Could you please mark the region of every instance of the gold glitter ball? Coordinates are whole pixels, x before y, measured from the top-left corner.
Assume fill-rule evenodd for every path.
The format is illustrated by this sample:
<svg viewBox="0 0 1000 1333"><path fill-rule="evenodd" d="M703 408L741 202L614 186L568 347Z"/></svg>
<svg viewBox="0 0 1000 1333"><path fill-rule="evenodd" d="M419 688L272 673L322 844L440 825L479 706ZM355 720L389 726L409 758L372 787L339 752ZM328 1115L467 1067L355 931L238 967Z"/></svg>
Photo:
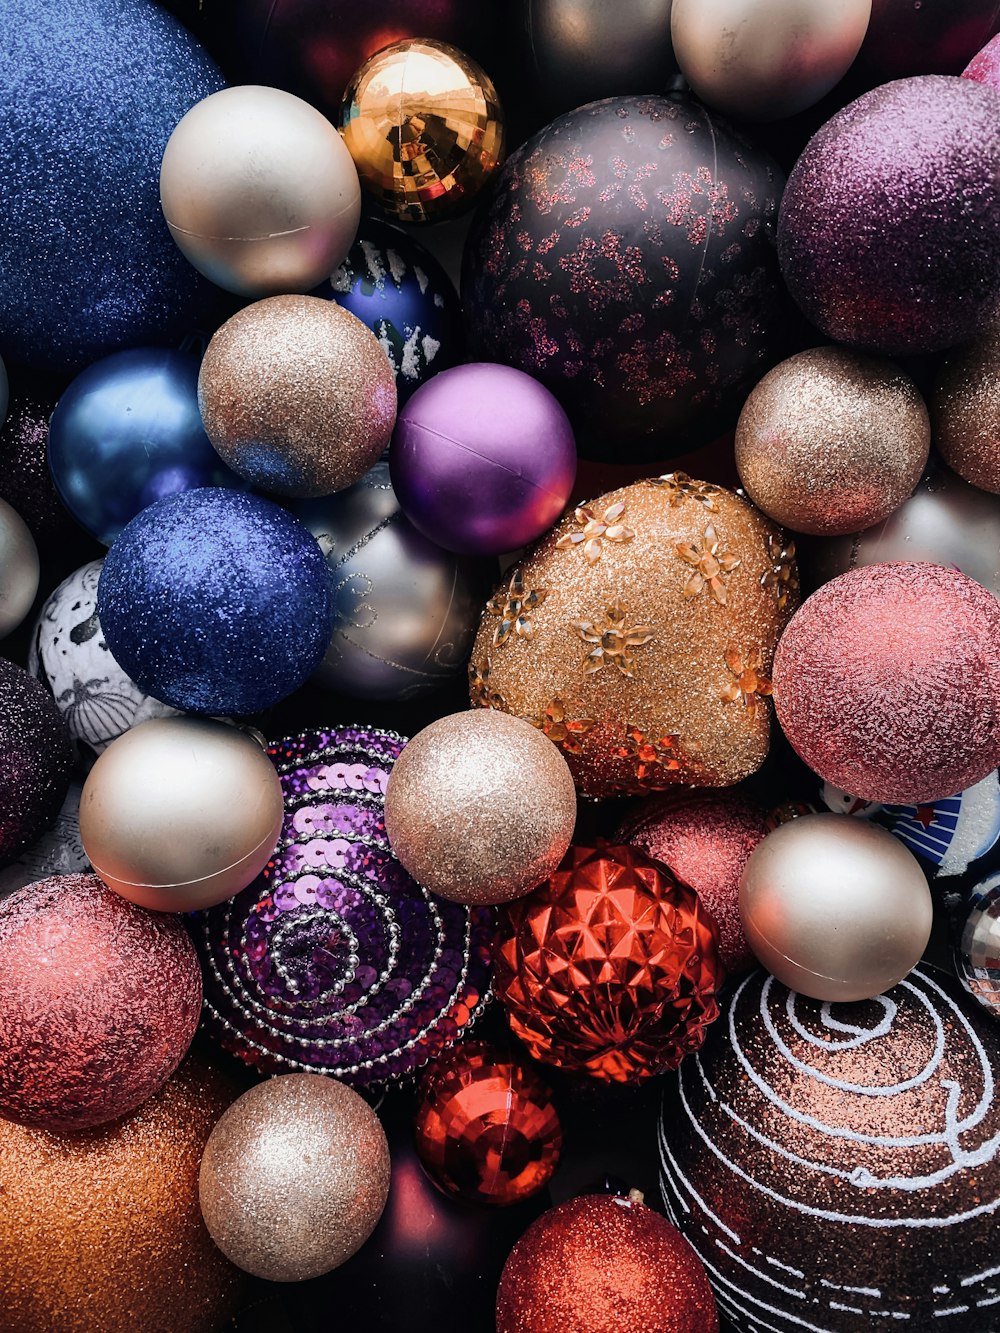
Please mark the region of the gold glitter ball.
<svg viewBox="0 0 1000 1333"><path fill-rule="evenodd" d="M500 649L494 647L496 613L484 614L473 654L472 703L512 713L531 722L563 750L580 793L594 798L659 790L679 783L727 787L757 770L768 750L771 706L768 697L774 648L799 599L793 547L750 503L726 490L674 473L667 479L639 482L603 496L569 515L529 553L518 570L523 589L545 588L544 602L531 611L531 636L509 633ZM602 539L599 560L581 558L579 536L589 522L617 524L628 517L629 540ZM510 590L505 584L497 594L506 603Z"/></svg>
<svg viewBox="0 0 1000 1333"><path fill-rule="evenodd" d="M354 161L363 187L384 209L406 223L437 222L467 210L502 163L504 154L504 117L494 85L479 65L456 48L438 41L409 39L394 43L371 56L348 83L342 104L341 122L344 141Z"/></svg>
<svg viewBox="0 0 1000 1333"><path fill-rule="evenodd" d="M946 463L968 482L985 491L1000 494L1000 326L996 320L994 326L972 343L949 355L937 382L931 404L935 443Z"/></svg>

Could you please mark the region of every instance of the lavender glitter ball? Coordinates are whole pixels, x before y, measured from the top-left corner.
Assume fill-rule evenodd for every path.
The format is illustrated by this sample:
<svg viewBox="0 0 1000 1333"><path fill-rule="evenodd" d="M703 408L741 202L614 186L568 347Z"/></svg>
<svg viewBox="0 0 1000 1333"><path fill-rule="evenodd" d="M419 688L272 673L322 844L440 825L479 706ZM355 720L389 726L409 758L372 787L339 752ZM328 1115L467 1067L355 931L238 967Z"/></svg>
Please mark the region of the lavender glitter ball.
<svg viewBox="0 0 1000 1333"><path fill-rule="evenodd" d="M326 563L318 543L299 520L266 499L213 486L174 494L145 509L127 524L106 557L98 586L98 615L106 643L118 664L143 692L178 709L211 714L242 715L267 708L297 689L318 666L328 645L332 621L332 593Z"/></svg>
<svg viewBox="0 0 1000 1333"><path fill-rule="evenodd" d="M576 449L570 421L553 394L525 372L503 365L481 362L445 370L418 389L400 413L391 444L390 466L393 488L407 517L426 537L447 549L465 554L494 555L521 547L541 535L559 518L568 501L576 475Z"/></svg>
<svg viewBox="0 0 1000 1333"><path fill-rule="evenodd" d="M969 80L946 76L921 76L879 86L838 112L809 142L791 173L781 206L778 231L779 257L787 286L807 317L831 339L891 355L936 351L970 339L987 320L1000 291L1000 95Z"/></svg>

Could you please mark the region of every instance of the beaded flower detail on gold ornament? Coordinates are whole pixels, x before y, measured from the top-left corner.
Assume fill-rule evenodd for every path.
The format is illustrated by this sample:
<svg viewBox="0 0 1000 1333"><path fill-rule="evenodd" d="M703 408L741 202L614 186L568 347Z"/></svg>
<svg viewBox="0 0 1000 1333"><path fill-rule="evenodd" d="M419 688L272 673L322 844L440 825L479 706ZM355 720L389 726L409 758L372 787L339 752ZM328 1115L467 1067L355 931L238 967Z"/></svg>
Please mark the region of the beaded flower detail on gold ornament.
<svg viewBox="0 0 1000 1333"><path fill-rule="evenodd" d="M508 711L506 702L500 692L491 683L491 664L488 658L486 662L481 668L474 663L469 664L470 699L473 707L493 708L503 711Z"/></svg>
<svg viewBox="0 0 1000 1333"><path fill-rule="evenodd" d="M711 512L716 512L718 507L715 498L720 493L718 488L711 484L692 479L685 471L669 472L659 477L648 479L648 484L665 492L670 506L675 507L690 498Z"/></svg>
<svg viewBox="0 0 1000 1333"><path fill-rule="evenodd" d="M631 678L634 674L635 662L631 650L641 647L649 643L654 637L650 627L642 625L629 625L627 611L617 604L608 608L603 619L592 621L573 621L572 627L583 642L591 647L582 664L584 674L592 674L608 666L613 666L623 675Z"/></svg>
<svg viewBox="0 0 1000 1333"><path fill-rule="evenodd" d="M534 627L531 620L532 613L545 601L548 592L542 588L525 591L522 574L518 570L511 578L507 592L497 594L487 604L487 612L500 617L501 621L493 636L493 645L497 647L502 645L514 635L527 639L531 637Z"/></svg>
<svg viewBox="0 0 1000 1333"><path fill-rule="evenodd" d="M676 733L670 733L657 738L646 736L638 726L629 725L626 730L626 743L615 751L618 757L630 761L633 769L632 778L634 785L643 790L651 790L674 785L667 775L678 771L681 766L681 757L679 753L680 736Z"/></svg>
<svg viewBox="0 0 1000 1333"><path fill-rule="evenodd" d="M795 563L796 548L794 542L784 540L782 536L772 535L768 537L768 550L771 566L761 577L761 586L766 589L772 589L779 609L784 610L799 589L799 583Z"/></svg>
<svg viewBox="0 0 1000 1333"><path fill-rule="evenodd" d="M616 543L628 543L635 537L635 531L619 521L624 513L626 506L624 501L620 501L607 508L599 518L590 507L582 506L575 509L573 517L576 527L559 538L555 549L571 549L581 545L587 564L594 565L601 559L605 542Z"/></svg>
<svg viewBox="0 0 1000 1333"><path fill-rule="evenodd" d="M734 642L730 641L725 650L726 665L734 677L733 681L725 687L720 697L723 703L742 702L751 716L755 714L763 699L772 693L771 681L763 672L763 654L758 648L743 656Z"/></svg>
<svg viewBox="0 0 1000 1333"><path fill-rule="evenodd" d="M694 569L683 589L684 597L691 599L697 597L707 588L710 596L720 605L727 606L728 599L724 580L741 564L741 560L731 553L723 549L723 543L713 525L709 524L700 540L695 542L676 542L675 548L677 555Z"/></svg>
<svg viewBox="0 0 1000 1333"><path fill-rule="evenodd" d="M570 714L577 711L583 706L577 701L567 702L557 696L547 706L542 716L528 719L534 726L541 730L549 739L566 753L575 755L581 753L587 736L595 725L595 720L587 717L574 717Z"/></svg>

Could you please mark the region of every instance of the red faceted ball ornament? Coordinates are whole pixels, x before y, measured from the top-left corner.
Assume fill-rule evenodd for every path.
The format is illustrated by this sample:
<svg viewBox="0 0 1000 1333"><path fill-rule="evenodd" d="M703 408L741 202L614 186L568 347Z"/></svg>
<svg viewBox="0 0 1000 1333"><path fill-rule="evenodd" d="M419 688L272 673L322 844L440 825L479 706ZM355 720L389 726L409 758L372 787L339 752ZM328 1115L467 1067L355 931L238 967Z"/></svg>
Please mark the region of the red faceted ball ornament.
<svg viewBox="0 0 1000 1333"><path fill-rule="evenodd" d="M513 1031L539 1061L606 1081L634 1082L677 1066L685 1054L700 1047L707 1027L719 1014L715 994L725 974L719 955L717 926L692 889L676 880L668 869L632 847L601 844L595 847L572 846L557 871L529 896L508 906L502 914L494 957L494 991L507 1009Z"/></svg>
<svg viewBox="0 0 1000 1333"><path fill-rule="evenodd" d="M545 1188L558 1163L563 1135L549 1086L531 1069L481 1042L468 1042L451 1050L432 1066L423 1081L415 1129L418 1155L427 1174L444 1193L472 1202L504 1206L518 1203Z"/></svg>
<svg viewBox="0 0 1000 1333"><path fill-rule="evenodd" d="M637 1191L626 1198L598 1194L572 1199L542 1215L516 1244L504 1268L497 1296L497 1333L716 1333L720 1324L705 1269L684 1237L659 1214L644 1205Z"/></svg>

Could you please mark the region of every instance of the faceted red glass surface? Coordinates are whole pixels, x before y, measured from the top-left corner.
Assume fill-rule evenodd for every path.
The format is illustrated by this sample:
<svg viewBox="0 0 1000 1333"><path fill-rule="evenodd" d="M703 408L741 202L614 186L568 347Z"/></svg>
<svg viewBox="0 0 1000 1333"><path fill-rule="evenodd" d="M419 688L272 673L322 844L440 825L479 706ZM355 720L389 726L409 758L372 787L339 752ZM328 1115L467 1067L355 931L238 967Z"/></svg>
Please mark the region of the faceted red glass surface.
<svg viewBox="0 0 1000 1333"><path fill-rule="evenodd" d="M549 1087L535 1072L481 1042L468 1042L447 1053L425 1076L416 1123L416 1145L421 1162L431 1179L446 1193L472 1202L506 1205L517 1203L545 1187L558 1161L563 1137Z"/></svg>
<svg viewBox="0 0 1000 1333"><path fill-rule="evenodd" d="M502 912L494 959L494 991L508 1010L511 1027L538 1060L608 1081L635 1081L676 1067L685 1054L701 1046L707 1025L719 1015L715 995L723 979L716 925L694 891L673 877L668 869L630 846L571 847L558 870L532 894L507 906Z"/></svg>

